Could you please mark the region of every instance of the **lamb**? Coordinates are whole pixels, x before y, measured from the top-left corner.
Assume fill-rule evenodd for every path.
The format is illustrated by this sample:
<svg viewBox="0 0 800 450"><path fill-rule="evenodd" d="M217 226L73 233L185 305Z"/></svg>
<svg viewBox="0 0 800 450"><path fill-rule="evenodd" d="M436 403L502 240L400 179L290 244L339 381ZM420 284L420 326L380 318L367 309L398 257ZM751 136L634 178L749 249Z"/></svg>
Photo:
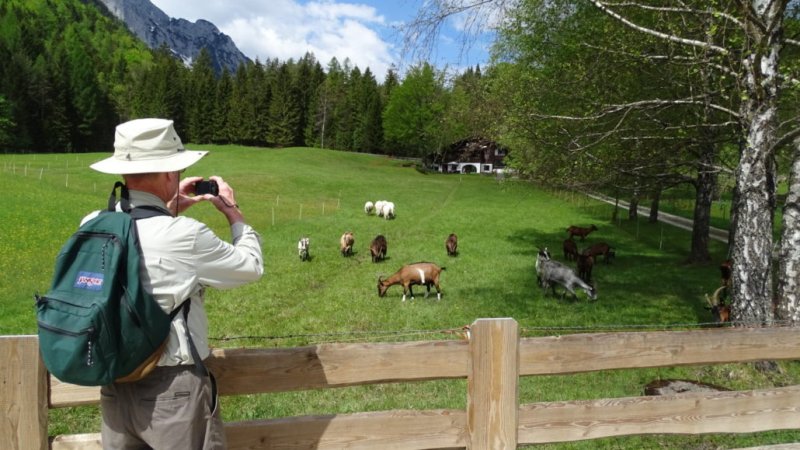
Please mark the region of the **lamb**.
<svg viewBox="0 0 800 450"><path fill-rule="evenodd" d="M556 295L555 288L556 283L561 285L566 289L562 295L562 300L565 296L567 291L571 293L573 297L578 298L574 290L576 287L585 291L591 300L597 300L596 289L579 278L572 269L556 261L547 259L539 262L539 266L542 287L546 293L548 287L552 288L553 295Z"/></svg>
<svg viewBox="0 0 800 450"><path fill-rule="evenodd" d="M603 254L605 264L609 264L610 260L614 258L615 252L611 246L604 242L600 242L592 245L583 251L583 255L591 256L595 257Z"/></svg>
<svg viewBox="0 0 800 450"><path fill-rule="evenodd" d="M441 290L439 284L440 273L446 268L428 262L419 262L405 265L396 272L384 280L379 276L377 287L379 297L384 297L389 287L398 284L403 285L403 294L402 301L405 302L407 294L410 294L412 301L414 298L412 285L422 285L426 286L426 299L429 294L431 285L435 286L437 293L437 300L441 300Z"/></svg>
<svg viewBox="0 0 800 450"><path fill-rule="evenodd" d="M310 243L308 237L302 237L298 242L298 251L301 261L307 261L309 258L309 247Z"/></svg>
<svg viewBox="0 0 800 450"><path fill-rule="evenodd" d="M457 234L451 233L448 237L445 243L447 254L449 256L457 256L457 249L458 245Z"/></svg>
<svg viewBox="0 0 800 450"><path fill-rule="evenodd" d="M364 210L367 215L370 215L375 207L372 201L367 201L364 206Z"/></svg>
<svg viewBox="0 0 800 450"><path fill-rule="evenodd" d="M589 234L593 231L597 230L596 226L592 224L587 228L575 226L574 225L567 228L567 232L569 233L570 240L573 236L580 236L582 241Z"/></svg>
<svg viewBox="0 0 800 450"><path fill-rule="evenodd" d="M577 245L571 237L563 241L563 248L564 258L568 261L577 260L578 256L578 250Z"/></svg>
<svg viewBox="0 0 800 450"><path fill-rule="evenodd" d="M340 241L340 250L342 255L346 257L347 256L351 256L353 253L354 237L352 232L348 231L341 236Z"/></svg>
<svg viewBox="0 0 800 450"><path fill-rule="evenodd" d="M385 259L387 251L387 243L386 238L382 235L377 235L373 240L370 245L370 250L372 258L372 263L378 262Z"/></svg>

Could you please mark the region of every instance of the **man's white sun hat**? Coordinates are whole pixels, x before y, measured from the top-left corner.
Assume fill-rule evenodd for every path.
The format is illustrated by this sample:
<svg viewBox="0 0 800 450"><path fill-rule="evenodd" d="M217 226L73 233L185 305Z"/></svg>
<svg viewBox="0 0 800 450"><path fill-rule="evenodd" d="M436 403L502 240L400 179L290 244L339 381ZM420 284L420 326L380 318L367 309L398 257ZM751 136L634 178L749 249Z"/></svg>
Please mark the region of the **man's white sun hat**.
<svg viewBox="0 0 800 450"><path fill-rule="evenodd" d="M205 156L209 152L185 149L174 128L172 120L153 118L145 118L126 122L117 126L114 145L114 155L91 165L92 169L105 173L122 175L127 174L168 172L180 171L190 166Z"/></svg>

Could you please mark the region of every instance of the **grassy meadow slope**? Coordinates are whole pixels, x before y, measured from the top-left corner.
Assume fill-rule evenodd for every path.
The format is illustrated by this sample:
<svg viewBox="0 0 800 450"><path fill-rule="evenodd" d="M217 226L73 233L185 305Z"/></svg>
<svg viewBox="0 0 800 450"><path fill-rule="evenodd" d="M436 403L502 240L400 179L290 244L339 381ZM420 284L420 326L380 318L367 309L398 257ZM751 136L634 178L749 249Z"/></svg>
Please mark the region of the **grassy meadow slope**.
<svg viewBox="0 0 800 450"><path fill-rule="evenodd" d="M447 332L482 317L514 317L526 336L573 332L664 327L711 321L702 294L712 292L719 280L716 266L684 266L690 233L660 225L610 222L612 207L575 196L547 192L515 180L498 181L490 177L420 173L409 162L376 156L303 148L274 149L204 146L212 152L185 175L221 175L233 185L245 217L262 234L266 274L258 283L228 291L209 290L207 304L213 345L221 347L256 346L294 346L324 342L453 339ZM0 334L34 334L36 330L31 294L48 289L54 255L85 213L104 205L115 177L92 172L87 166L105 154L72 155L0 155L3 166L0 248L0 269L5 274L0 289ZM465 381L442 381L224 398L225 420L391 409L465 407ZM797 367L788 363L780 374L762 375L742 366L659 369L523 379L520 389L521 402L640 395L644 383L660 377L687 377L740 389L798 382ZM594 271L599 300L590 303L581 291L578 300L559 300L543 294L535 283L534 264L537 247L548 246L559 260L566 226L592 223L599 227L585 242L605 241L617 248L617 258L610 266L598 265ZM385 299L377 296L376 279L414 261L431 261L447 268L442 276L443 300L424 299L420 288L415 301L402 303L400 286L391 287ZM606 441L607 446L682 448L688 443L748 442L746 438L710 436L687 438L656 437ZM99 429L96 408L76 408L54 413L53 432L91 432ZM204 221L225 238L229 236L224 218L208 204L200 204L186 213ZM389 200L397 204L395 221L364 215L364 201ZM372 264L367 245L377 233L388 237L388 259ZM356 235L355 256L343 259L338 250L338 237L348 229ZM311 237L311 261L301 263L295 246L301 236ZM459 257L447 258L443 242L451 231L459 235ZM784 435L764 433L755 442L780 441ZM714 242L711 251L719 262L725 250ZM597 442L572 444L572 448L595 448Z"/></svg>

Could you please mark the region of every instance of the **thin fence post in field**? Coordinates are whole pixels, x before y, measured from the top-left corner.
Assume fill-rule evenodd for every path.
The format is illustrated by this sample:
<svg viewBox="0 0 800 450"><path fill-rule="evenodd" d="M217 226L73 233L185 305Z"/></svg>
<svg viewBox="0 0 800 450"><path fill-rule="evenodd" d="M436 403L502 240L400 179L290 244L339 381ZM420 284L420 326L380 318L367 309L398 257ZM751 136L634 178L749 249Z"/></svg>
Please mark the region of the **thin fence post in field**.
<svg viewBox="0 0 800 450"><path fill-rule="evenodd" d="M517 322L509 317L500 319L479 319L472 324L469 352L467 413L467 448L472 450L495 449L517 449L517 441L519 401L518 391L519 369L519 327Z"/></svg>
<svg viewBox="0 0 800 450"><path fill-rule="evenodd" d="M279 206L280 196L278 195L276 195L276 201L275 205L278 206Z"/></svg>
<svg viewBox="0 0 800 450"><path fill-rule="evenodd" d="M302 202L299 206L299 220L302 220L302 211L303 207Z"/></svg>
<svg viewBox="0 0 800 450"><path fill-rule="evenodd" d="M272 215L272 226L276 225L275 224L275 210L274 205L271 209Z"/></svg>
<svg viewBox="0 0 800 450"><path fill-rule="evenodd" d="M69 185L69 174L66 174L65 177L65 187L68 187Z"/></svg>
<svg viewBox="0 0 800 450"><path fill-rule="evenodd" d="M41 182L43 175L44 168L43 166L40 170L39 179Z"/></svg>
<svg viewBox="0 0 800 450"><path fill-rule="evenodd" d="M325 213L325 203L323 200L322 207L322 214L324 217Z"/></svg>
<svg viewBox="0 0 800 450"><path fill-rule="evenodd" d="M48 437L48 397L47 372L39 355L38 340L37 336L1 336L0 341L0 359L3 363L0 367L0 405L5 417L4 423L0 426L0 442L5 442L3 448L14 450L25 450L30 449L45 450L49 448Z"/></svg>

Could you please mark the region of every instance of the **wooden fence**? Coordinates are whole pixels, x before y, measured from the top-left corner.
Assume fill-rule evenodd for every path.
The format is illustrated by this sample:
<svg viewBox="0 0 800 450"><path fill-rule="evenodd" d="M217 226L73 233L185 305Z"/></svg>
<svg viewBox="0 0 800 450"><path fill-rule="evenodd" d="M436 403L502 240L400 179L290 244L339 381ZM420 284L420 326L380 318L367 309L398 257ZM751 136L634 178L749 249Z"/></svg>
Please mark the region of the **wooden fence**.
<svg viewBox="0 0 800 450"><path fill-rule="evenodd" d="M741 433L800 428L800 385L760 390L550 402L518 405L518 380L520 376L553 375L608 370L767 360L800 359L800 333L797 328L745 328L686 331L583 334L520 339L518 324L512 319L478 319L471 327L470 340L363 344L325 344L296 348L260 349L217 349L207 363L217 376L221 395L236 395L440 379L467 379L467 410L405 410L310 416L226 423L229 449L419 449L438 448L509 449L522 444L565 442L626 435L663 434ZM11 449L101 449L99 434L47 437L48 409L99 403L99 389L64 384L48 375L39 357L36 336L0 336L0 403L5 419L0 426L0 440Z"/></svg>

